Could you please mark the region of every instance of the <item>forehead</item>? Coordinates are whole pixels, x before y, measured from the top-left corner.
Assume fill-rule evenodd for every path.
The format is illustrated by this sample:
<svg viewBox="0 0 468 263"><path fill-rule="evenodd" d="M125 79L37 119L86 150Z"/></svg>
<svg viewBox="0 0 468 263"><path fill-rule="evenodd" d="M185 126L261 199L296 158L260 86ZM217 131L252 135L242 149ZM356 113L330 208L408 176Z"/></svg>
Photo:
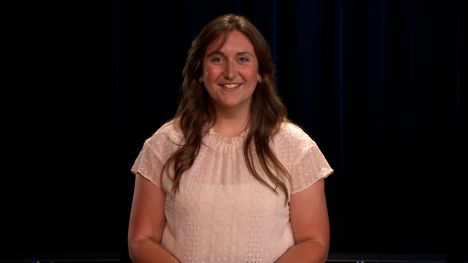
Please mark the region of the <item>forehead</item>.
<svg viewBox="0 0 468 263"><path fill-rule="evenodd" d="M254 48L252 43L250 39L244 34L236 30L235 30L222 34L218 35L207 47L206 51L206 55L215 51L219 51L223 53L238 52L250 52L254 53Z"/></svg>

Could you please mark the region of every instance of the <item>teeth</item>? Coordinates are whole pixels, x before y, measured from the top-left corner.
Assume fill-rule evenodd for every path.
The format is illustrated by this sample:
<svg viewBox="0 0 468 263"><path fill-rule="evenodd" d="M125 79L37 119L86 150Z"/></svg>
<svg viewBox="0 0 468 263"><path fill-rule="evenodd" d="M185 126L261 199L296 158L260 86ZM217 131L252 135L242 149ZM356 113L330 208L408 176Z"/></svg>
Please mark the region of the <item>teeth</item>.
<svg viewBox="0 0 468 263"><path fill-rule="evenodd" d="M231 89L236 88L240 86L240 84L225 84L221 86Z"/></svg>

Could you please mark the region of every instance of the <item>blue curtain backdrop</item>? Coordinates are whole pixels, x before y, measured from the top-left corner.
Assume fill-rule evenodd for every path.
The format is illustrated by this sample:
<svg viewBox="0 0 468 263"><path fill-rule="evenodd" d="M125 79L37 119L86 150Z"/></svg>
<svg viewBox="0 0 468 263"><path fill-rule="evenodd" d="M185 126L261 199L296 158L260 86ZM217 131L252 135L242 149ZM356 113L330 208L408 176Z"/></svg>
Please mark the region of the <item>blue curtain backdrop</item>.
<svg viewBox="0 0 468 263"><path fill-rule="evenodd" d="M466 159L461 152L466 148L467 34L467 1L393 1L389 0L357 1L333 0L311 1L118 1L107 2L83 1L51 3L36 3L18 17L18 35L26 36L24 52L28 60L19 68L28 75L19 80L25 88L13 91L18 112L9 114L9 164L8 176L4 179L8 215L2 231L8 241L1 249L3 255L35 255L40 254L120 252L123 260L127 259L126 235L134 178L129 170L145 139L174 114L180 94L181 72L190 43L203 25L216 16L229 12L245 15L262 31L269 42L277 70L278 91L287 107L291 119L302 126L318 144L335 170L334 174L326 180L331 226L331 253L394 253L445 254L451 263L467 260L466 187L464 180Z"/></svg>

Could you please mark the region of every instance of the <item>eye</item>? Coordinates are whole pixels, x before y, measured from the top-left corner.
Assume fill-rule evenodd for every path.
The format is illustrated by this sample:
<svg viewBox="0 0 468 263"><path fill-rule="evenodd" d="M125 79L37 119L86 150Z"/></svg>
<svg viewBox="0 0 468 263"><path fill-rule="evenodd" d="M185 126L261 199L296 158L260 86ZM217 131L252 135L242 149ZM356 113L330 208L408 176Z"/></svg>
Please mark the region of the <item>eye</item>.
<svg viewBox="0 0 468 263"><path fill-rule="evenodd" d="M239 61L242 63L248 62L251 60L249 58L245 56L241 56L240 58L239 56Z"/></svg>
<svg viewBox="0 0 468 263"><path fill-rule="evenodd" d="M222 57L220 56L213 56L210 60L211 62L215 64L219 64L223 62L224 61Z"/></svg>

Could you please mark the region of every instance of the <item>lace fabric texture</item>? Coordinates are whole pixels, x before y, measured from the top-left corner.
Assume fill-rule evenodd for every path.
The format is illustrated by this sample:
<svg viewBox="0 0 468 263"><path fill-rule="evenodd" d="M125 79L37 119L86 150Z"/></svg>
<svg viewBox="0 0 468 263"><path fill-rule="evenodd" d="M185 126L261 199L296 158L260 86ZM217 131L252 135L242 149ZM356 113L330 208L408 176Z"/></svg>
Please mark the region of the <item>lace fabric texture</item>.
<svg viewBox="0 0 468 263"><path fill-rule="evenodd" d="M174 196L172 192L172 182L167 172L161 176L161 168L168 158L183 142L183 136L172 121L165 124L146 140L131 170L136 175L145 177L156 185L163 188L166 194L165 214L167 221L163 236L162 245L182 262L273 262L295 243L289 222L289 206L285 204L284 194L280 191L276 193L255 179L250 173L246 165L243 152L243 143L246 136L246 132L236 137L224 137L210 129L204 137L200 151L191 168L183 174L178 193ZM329 176L333 170L315 142L300 128L290 123L284 123L271 142L271 147L275 154L291 175L291 182L286 180L289 196L305 189L320 179ZM265 176L258 160L254 160L255 166L260 175Z"/></svg>

